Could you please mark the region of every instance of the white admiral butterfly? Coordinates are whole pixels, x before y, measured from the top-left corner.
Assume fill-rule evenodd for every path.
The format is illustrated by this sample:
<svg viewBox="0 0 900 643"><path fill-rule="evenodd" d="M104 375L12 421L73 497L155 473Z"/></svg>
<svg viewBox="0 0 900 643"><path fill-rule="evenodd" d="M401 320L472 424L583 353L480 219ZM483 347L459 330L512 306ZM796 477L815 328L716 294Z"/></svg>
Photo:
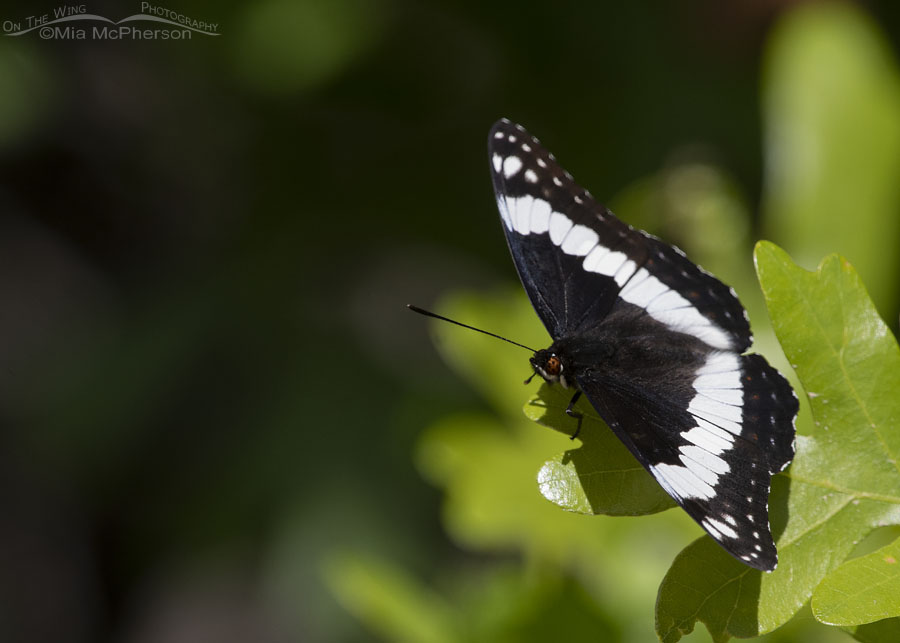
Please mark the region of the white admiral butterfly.
<svg viewBox="0 0 900 643"><path fill-rule="evenodd" d="M584 190L525 129L504 119L496 123L489 134L489 153L494 189L506 238L519 276L533 305L554 341L549 348L535 351L531 361L535 374L574 391L567 412L581 421L573 405L582 393L634 456L689 515L732 556L759 570L770 571L777 566L777 552L769 527L768 504L771 476L783 470L792 459L798 401L788 381L759 354L743 354L753 341L746 313L733 290L687 259L682 251L622 222Z"/></svg>

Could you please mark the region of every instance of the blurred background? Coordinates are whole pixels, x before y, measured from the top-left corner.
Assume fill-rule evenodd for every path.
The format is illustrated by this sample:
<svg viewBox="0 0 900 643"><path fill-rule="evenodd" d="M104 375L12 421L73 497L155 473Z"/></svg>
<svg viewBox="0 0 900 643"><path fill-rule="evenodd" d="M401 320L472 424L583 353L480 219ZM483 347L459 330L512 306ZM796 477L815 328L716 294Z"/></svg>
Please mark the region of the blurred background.
<svg viewBox="0 0 900 643"><path fill-rule="evenodd" d="M752 243L771 238L810 270L828 253L841 252L857 267L883 317L897 331L900 224L900 5L891 2L697 1L678 3L413 2L400 0L186 1L165 8L217 26L217 36L194 33L190 40L43 39L38 31L11 37L9 25L58 6L13 0L2 7L0 47L0 633L0 640L145 643L213 641L651 641L656 589L674 555L702 532L679 512L619 519L569 515L540 498L534 476L543 461L571 446L566 439L521 415L528 365L521 351L434 327L404 310L407 303L461 310L520 341L544 341L519 287L501 232L488 176L486 132L501 115L522 123L546 144L577 179L623 218L684 247L693 258L735 286L750 310L760 350L778 361L752 268ZM807 612L770 640L850 640L816 626ZM86 11L115 20L141 12L140 3L92 1ZM490 379L472 365L480 349L508 358L510 367ZM709 640L701 626L688 640Z"/></svg>

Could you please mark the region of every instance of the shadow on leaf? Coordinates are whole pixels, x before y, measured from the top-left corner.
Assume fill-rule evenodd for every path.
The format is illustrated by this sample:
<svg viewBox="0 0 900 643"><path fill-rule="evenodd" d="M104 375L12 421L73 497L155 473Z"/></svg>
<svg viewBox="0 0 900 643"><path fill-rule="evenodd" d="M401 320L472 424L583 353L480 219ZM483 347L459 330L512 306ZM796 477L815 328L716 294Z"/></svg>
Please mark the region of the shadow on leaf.
<svg viewBox="0 0 900 643"><path fill-rule="evenodd" d="M657 603L657 633L662 643L673 643L693 631L697 619L705 623L714 641L726 641L732 636L748 638L759 635L758 610L762 573L743 564L728 554L708 536L703 536L692 543L677 556L660 587Z"/></svg>
<svg viewBox="0 0 900 643"><path fill-rule="evenodd" d="M583 444L579 447L568 450L545 462L538 475L540 491L550 501L569 511L590 514L619 515L644 515L658 512L675 506L674 502L638 462L583 397L575 407L583 416L581 428L577 438ZM525 414L538 423L570 436L577 430L577 420L565 414L565 410L571 399L572 391L544 383L535 397L525 405Z"/></svg>

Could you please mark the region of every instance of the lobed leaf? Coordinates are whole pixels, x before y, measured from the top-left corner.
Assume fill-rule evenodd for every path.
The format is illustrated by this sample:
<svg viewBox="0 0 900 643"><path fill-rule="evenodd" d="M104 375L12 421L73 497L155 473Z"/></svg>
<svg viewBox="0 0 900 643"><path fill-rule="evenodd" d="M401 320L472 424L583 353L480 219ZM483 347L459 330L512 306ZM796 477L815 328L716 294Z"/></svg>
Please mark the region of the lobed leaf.
<svg viewBox="0 0 900 643"><path fill-rule="evenodd" d="M770 498L770 517L781 561L776 571L765 575L732 561L706 537L690 545L677 559L661 584L657 609L657 631L662 641L676 641L700 620L705 623L716 641L735 636L748 637L771 631L785 623L809 600L818 584L850 554L861 538L880 525L900 523L900 474L897 457L900 452L900 402L895 393L900 387L900 349L873 306L854 269L841 257L829 256L813 274L794 264L782 249L762 241L755 251L757 271L777 337L807 392L815 424L810 436L798 436L795 461L786 475L775 477Z"/></svg>

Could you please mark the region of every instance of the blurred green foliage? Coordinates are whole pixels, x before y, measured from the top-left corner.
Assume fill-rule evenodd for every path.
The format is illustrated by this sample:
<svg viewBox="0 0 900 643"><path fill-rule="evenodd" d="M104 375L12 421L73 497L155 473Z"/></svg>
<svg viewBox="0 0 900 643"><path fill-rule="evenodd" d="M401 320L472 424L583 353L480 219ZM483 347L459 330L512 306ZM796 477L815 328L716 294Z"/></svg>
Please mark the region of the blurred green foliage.
<svg viewBox="0 0 900 643"><path fill-rule="evenodd" d="M276 93L308 92L345 71L348 66L363 56L379 37L386 15L382 3L371 0L306 0L299 2L270 0L248 4L237 22L239 45L234 51L236 69L240 78L252 89Z"/></svg>
<svg viewBox="0 0 900 643"><path fill-rule="evenodd" d="M857 267L889 326L897 326L897 76L898 10L895 4L747 3L487 3L322 1L215 3L186 0L177 11L219 25L221 36L164 42L43 41L36 34L0 40L0 500L0 564L0 639L33 642L219 640L292 641L442 640L652 640L655 592L674 556L700 530L679 511L634 518L590 517L562 510L543 498L535 476L548 465L556 489L579 469L563 455L578 445L522 415L535 390L520 384L529 371L525 353L457 329L435 328L442 364L422 324L402 307L465 287L471 294L448 297L445 310L534 346L548 341L517 285L493 209L484 150L485 132L500 115L520 121L541 137L588 188L608 196L620 217L674 242L737 289L753 320L757 350L779 361L751 264L751 243L764 232L808 267L829 252L840 251ZM835 634L804 611L768 640L819 641ZM0 20L16 21L54 8L15 0L5 4ZM87 4L87 10L116 20L141 10L138 5ZM884 640L893 620L853 627L858 640ZM587 495L562 502L585 511ZM803 432L814 430L807 408Z"/></svg>
<svg viewBox="0 0 900 643"><path fill-rule="evenodd" d="M897 294L900 283L900 255L896 251L896 241L900 234L900 216L896 215L900 191L900 87L900 71L886 42L869 18L849 5L831 3L802 9L786 17L772 33L763 78L766 174L764 206L766 234L783 241L786 249L806 267L812 269L825 250L839 252L857 267L877 306L891 320L898 315Z"/></svg>

